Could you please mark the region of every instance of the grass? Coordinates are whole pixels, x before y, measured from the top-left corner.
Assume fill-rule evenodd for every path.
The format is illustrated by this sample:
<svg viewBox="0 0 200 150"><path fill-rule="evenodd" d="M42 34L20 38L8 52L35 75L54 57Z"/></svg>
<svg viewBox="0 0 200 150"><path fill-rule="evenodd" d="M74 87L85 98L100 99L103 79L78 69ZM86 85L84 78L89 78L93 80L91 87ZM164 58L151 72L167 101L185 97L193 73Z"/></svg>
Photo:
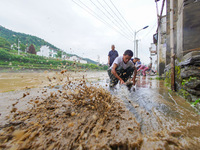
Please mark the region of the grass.
<svg viewBox="0 0 200 150"><path fill-rule="evenodd" d="M157 80L164 80L164 78L159 76L159 77L154 78Z"/></svg>
<svg viewBox="0 0 200 150"><path fill-rule="evenodd" d="M153 78L148 78L151 80L164 80L164 78L162 77L158 77L160 76Z"/></svg>
<svg viewBox="0 0 200 150"><path fill-rule="evenodd" d="M200 104L200 98L195 101L196 102L191 103L191 106L196 106L199 102Z"/></svg>

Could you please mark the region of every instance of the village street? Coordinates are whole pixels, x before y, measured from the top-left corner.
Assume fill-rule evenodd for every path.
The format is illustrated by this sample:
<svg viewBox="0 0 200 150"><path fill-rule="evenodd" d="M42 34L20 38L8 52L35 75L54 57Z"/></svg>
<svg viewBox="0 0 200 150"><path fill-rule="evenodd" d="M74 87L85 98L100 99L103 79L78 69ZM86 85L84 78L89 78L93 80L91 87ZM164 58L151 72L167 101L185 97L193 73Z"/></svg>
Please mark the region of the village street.
<svg viewBox="0 0 200 150"><path fill-rule="evenodd" d="M117 86L115 90L110 91L107 85L108 79L107 72L91 72L85 73L77 72L66 75L66 81L68 76L71 82L76 82L74 86L82 80L83 76L87 81L88 86L87 87L79 85L77 89L74 90L74 93L69 92L62 84L53 85L51 82L52 89L48 84L42 76L42 78L47 85L43 87L0 93L1 114L0 118L1 124L1 136L5 138L3 135L9 131L10 126L19 130L27 130L35 127L30 123L37 118L34 117L34 111L37 111L36 116L51 115L57 112L57 117L49 118L53 125L56 119L57 125L67 125L64 129L60 128L60 132L64 134L69 132L68 129L72 131L73 136L69 136L65 142L58 140L63 147L65 145L70 147L79 146L81 145L86 148L90 148L94 146L99 147L107 146L112 148L119 147L126 150L128 146L144 149L154 149L159 148L182 149L198 149L200 141L200 117L195 109L187 102L182 98L164 86L164 81L156 80L155 76L137 77L137 83L135 89L128 90L126 86ZM82 94L82 99L87 99L87 93L92 92L100 95L94 98L101 102L102 104L98 104L98 107L90 103L95 108L90 109L89 105L82 105L74 103L73 98L70 102L70 96L66 99L64 93L77 98L77 94ZM69 100L71 108L65 108L73 111L67 118L64 124L62 123L65 119L59 120L59 118L63 115L59 114L61 107L56 106L68 105ZM50 111L46 108L50 103L43 105L49 99L55 99L57 103L50 106L55 108ZM58 73L52 74L44 73L44 77L48 77L48 79L58 78L62 76ZM83 138L79 135L86 126L95 128L88 131L83 131L87 133L87 137ZM104 125L99 125L103 117L105 120L105 116L97 115L100 113L104 113L107 112L108 121L106 118ZM84 126L78 129L80 119L87 118L84 122ZM93 137L92 135L97 133L95 132L101 128L105 128L102 134L99 130L98 136ZM108 107L103 107L103 111L101 108L104 103L108 103L112 108L108 111ZM50 147L48 143L43 144L39 143L38 147ZM30 142L25 146L34 148L34 141ZM35 138L35 142L39 140L38 138L48 133L45 131L41 135ZM57 131L52 128L52 132L59 137L63 134L57 135ZM110 94L112 98L112 102L106 100ZM23 120L23 127L16 117L22 118L19 120ZM42 126L33 129L37 131L42 130ZM80 136L80 140L73 140L76 136ZM39 101L37 106L33 105L35 101ZM94 144L94 140L98 140L98 145ZM96 122L89 122L93 119L97 119ZM42 125L44 120L42 121L36 121ZM82 144L88 140L88 145ZM22 114L19 112L26 112L27 114ZM125 142L129 139L129 145ZM4 145L10 146L9 142ZM56 95L52 97L52 92ZM33 117L29 118L29 113ZM73 121L73 125L68 123ZM117 125L112 127L113 123ZM27 80L23 79L22 82ZM18 143L17 146L21 147ZM24 72L23 76L26 76ZM25 83L28 87L28 83ZM72 114L74 112L77 115ZM29 119L23 119L28 117Z"/></svg>

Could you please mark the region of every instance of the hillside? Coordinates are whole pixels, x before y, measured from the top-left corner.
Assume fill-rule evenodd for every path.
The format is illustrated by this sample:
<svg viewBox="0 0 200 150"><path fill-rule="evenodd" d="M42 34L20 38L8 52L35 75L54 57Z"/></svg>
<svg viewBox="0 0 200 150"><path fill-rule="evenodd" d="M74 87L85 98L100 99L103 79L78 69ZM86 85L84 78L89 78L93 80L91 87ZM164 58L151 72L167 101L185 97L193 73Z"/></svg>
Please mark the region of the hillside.
<svg viewBox="0 0 200 150"><path fill-rule="evenodd" d="M3 37L4 38L11 44L17 43L18 39L19 39L20 42L25 45L27 44L28 46L32 44L34 44L34 45L36 49L36 51L40 51L39 50L42 45L47 45L52 48L54 49L58 49L58 48L42 39L35 36L30 35L22 33L15 32L11 30L7 29L0 25L0 37Z"/></svg>
<svg viewBox="0 0 200 150"><path fill-rule="evenodd" d="M30 35L22 33L12 31L12 30L7 29L4 27L0 25L0 37L5 38L7 42L11 44L11 45L15 43L18 43L18 38L20 42L20 47L25 49L26 46L31 46L29 45L33 44L37 52L38 51L39 51L41 46L44 45L46 45L53 49L59 50L60 49L55 46L42 39L35 36ZM90 59L86 58L82 58L78 56L75 54L66 54L69 56L76 56L82 59L88 61L86 62L96 64L98 63ZM7 45L9 45L8 43Z"/></svg>
<svg viewBox="0 0 200 150"><path fill-rule="evenodd" d="M108 66L104 65L98 65L90 63L84 64L79 63L77 62L66 60L62 60L61 58L57 57L56 59L54 58L50 58L36 55L32 53L30 54L31 53L20 52L20 54L19 55L18 50L12 49L10 48L11 44L4 38L0 37L0 72L3 71L14 71L33 70L63 70L63 69L71 71L77 71L96 70L107 70L108 68Z"/></svg>

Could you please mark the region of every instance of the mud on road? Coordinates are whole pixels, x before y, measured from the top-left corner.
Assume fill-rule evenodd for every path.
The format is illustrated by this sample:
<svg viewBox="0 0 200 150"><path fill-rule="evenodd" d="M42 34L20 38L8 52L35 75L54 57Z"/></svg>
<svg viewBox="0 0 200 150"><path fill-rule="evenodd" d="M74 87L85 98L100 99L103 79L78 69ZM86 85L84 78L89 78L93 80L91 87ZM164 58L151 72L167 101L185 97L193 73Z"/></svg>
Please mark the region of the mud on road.
<svg viewBox="0 0 200 150"><path fill-rule="evenodd" d="M47 78L51 82L49 86L41 89L32 89L16 92L14 97L9 98L7 93L2 94L1 101L9 103L9 107L4 108L5 112L9 110L9 113L2 113L1 120L3 123L0 128L0 149L145 149L199 149L200 142L199 117L192 108L187 107L175 98L175 95L171 95L173 99L166 100L165 95L165 90L161 90L160 93L155 88L144 87L138 88L135 92L131 92L123 87L114 91L109 92L106 86L102 87L101 84L106 82L101 82L94 80L96 82L89 83L89 80L84 76L79 74L76 79L66 72L62 72ZM139 84L142 80L137 82L139 86L148 85L150 83ZM105 73L102 74L105 78ZM152 84L157 84L152 81ZM157 98L156 94L160 95ZM59 81L60 85L57 84Z"/></svg>

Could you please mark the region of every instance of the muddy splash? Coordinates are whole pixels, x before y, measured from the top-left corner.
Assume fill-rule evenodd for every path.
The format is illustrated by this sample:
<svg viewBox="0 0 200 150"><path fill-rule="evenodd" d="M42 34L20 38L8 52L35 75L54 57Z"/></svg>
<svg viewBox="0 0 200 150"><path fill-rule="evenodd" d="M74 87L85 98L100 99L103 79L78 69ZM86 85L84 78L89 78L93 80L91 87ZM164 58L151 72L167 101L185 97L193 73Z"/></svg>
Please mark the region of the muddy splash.
<svg viewBox="0 0 200 150"><path fill-rule="evenodd" d="M30 100L32 107L25 111L18 111L15 106L19 103L14 103L12 108L9 123L1 127L0 139L2 144L0 146L1 148L20 149L74 149L78 148L81 149L108 149L120 147L127 147L138 148L141 146L142 140L139 127L133 115L127 111L125 111L125 107L106 90L101 87L97 87L92 85L88 85L84 79L77 81L68 81L62 88L62 90L52 91L49 93L45 89L42 93L48 93L46 98L38 100L38 98ZM128 141L131 144L127 144Z"/></svg>
<svg viewBox="0 0 200 150"><path fill-rule="evenodd" d="M126 102L123 98L128 99L128 94L126 89L122 88L121 97L114 96L106 89L97 84L88 83L86 76L81 76L82 79L72 77L67 71L63 71L52 77L47 77L50 83L48 88L43 89L39 91L43 96L31 96L32 92L24 92L21 98L11 105L10 114L7 118L7 123L0 127L0 148L3 149L145 149L198 149L200 141L199 138L199 132L190 136L185 132L190 132L188 129L184 131L174 127L173 130L162 128L155 129L145 133L143 132L144 124L148 125L150 123L149 129L153 129L155 126L150 127L153 123L157 124L157 121L151 119L145 123L146 119L142 122L138 121L137 116L126 107ZM28 106L26 110L22 110L18 107L23 99L27 99ZM191 123L190 130L194 130L197 131L198 123L197 121L195 126ZM141 111L140 113L147 118L152 113ZM130 101L129 103L135 107L133 108L138 108L140 106ZM159 120L161 125L163 120ZM58 86L60 82L62 86ZM153 113L157 113L156 109ZM167 121L162 123L167 124Z"/></svg>

